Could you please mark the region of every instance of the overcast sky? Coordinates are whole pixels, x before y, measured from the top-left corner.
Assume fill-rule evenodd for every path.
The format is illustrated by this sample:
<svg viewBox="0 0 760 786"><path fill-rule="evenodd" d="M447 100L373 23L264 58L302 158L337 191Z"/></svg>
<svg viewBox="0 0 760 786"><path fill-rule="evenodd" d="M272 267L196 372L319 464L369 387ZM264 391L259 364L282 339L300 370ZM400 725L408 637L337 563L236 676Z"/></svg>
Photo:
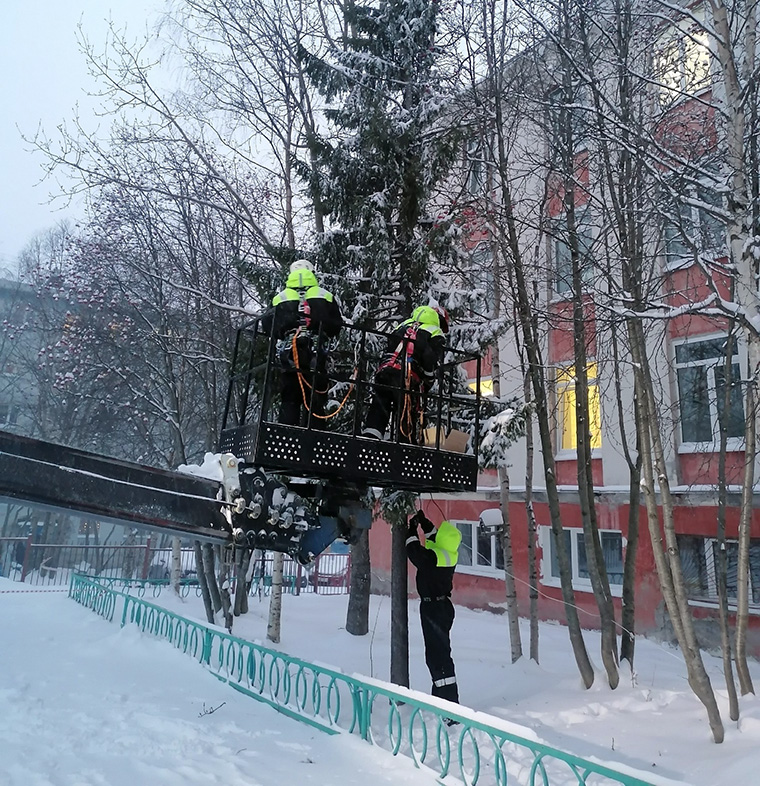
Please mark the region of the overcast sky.
<svg viewBox="0 0 760 786"><path fill-rule="evenodd" d="M85 95L93 86L77 42L77 27L80 22L90 41L96 45L105 39L109 16L118 27L126 26L129 33L138 37L157 12L165 6L163 0L4 0L0 39L0 269L12 266L16 256L34 234L53 226L64 217L76 218L76 209L60 210L46 203L54 183L37 185L43 175L41 155L32 153L20 134L32 136L40 125L51 135L63 120L70 119L77 104L85 121L94 108Z"/></svg>

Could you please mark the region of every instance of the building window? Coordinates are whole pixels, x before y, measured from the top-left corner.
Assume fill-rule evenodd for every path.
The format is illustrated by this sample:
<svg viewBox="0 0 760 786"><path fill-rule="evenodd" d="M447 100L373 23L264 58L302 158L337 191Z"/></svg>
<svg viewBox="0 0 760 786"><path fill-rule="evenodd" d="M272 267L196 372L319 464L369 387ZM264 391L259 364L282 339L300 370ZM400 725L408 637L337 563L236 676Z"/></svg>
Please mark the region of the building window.
<svg viewBox="0 0 760 786"><path fill-rule="evenodd" d="M677 539L681 564L689 599L713 601L718 599L717 582L717 571L719 552L719 545L717 539L685 535L678 535ZM750 602L760 607L760 540L751 540L749 558ZM726 541L727 570L727 595L729 600L736 600L738 583L738 543L734 541Z"/></svg>
<svg viewBox="0 0 760 786"><path fill-rule="evenodd" d="M552 251L554 271L554 289L557 294L564 295L572 291L572 259L567 227L567 221L564 217L554 222L553 230ZM576 215L576 231L581 270L581 278L584 285L589 285L593 281L592 238L592 225L587 211L579 211Z"/></svg>
<svg viewBox="0 0 760 786"><path fill-rule="evenodd" d="M694 25L688 30L685 25L671 27L661 40L655 58L655 76L660 84L659 95L661 104L666 105L707 88L710 83L710 52L707 34L701 27Z"/></svg>
<svg viewBox="0 0 760 786"><path fill-rule="evenodd" d="M471 254L469 269L465 275L466 281L471 288L483 291L483 303L488 314L493 312L495 303L494 298L494 262L491 248L486 244L479 244Z"/></svg>
<svg viewBox="0 0 760 786"><path fill-rule="evenodd" d="M494 395L493 382L493 378L481 377L479 391L481 396L487 397ZM472 381L468 383L468 388L474 392L478 392L478 385L477 381Z"/></svg>
<svg viewBox="0 0 760 786"><path fill-rule="evenodd" d="M470 195L475 196L482 196L485 186L485 161L483 157L483 147L480 139L470 139L467 144L467 151L466 155L467 167L467 190Z"/></svg>
<svg viewBox="0 0 760 786"><path fill-rule="evenodd" d="M485 569L489 571L502 573L504 569L504 559L501 538L501 532L492 527L485 526L479 522L467 521L455 521L454 523L462 534L462 540L459 550L458 565L468 567Z"/></svg>
<svg viewBox="0 0 760 786"><path fill-rule="evenodd" d="M552 135L552 149L561 161L562 153L570 153L565 148L569 141L573 155L586 147L590 129L589 118L593 116L593 106L587 89L582 85L575 85L571 95L566 95L565 87L559 87L550 91L546 97L549 125ZM570 136L568 141L568 131Z"/></svg>
<svg viewBox="0 0 760 786"><path fill-rule="evenodd" d="M0 403L0 426L4 426L15 425L17 422L17 413L15 408L10 403Z"/></svg>
<svg viewBox="0 0 760 786"><path fill-rule="evenodd" d="M558 370L556 379L559 423L561 431L560 438L560 451L573 451L577 450L576 397L575 366L570 366ZM602 448L601 421L601 409L599 388L597 382L597 365L593 363L587 366L588 387L589 423L591 438L591 449Z"/></svg>
<svg viewBox="0 0 760 786"><path fill-rule="evenodd" d="M663 234L666 263L669 267L694 258L695 254L708 256L713 258L725 255L727 251L726 227L718 214L722 208L722 197L713 183L703 181L694 185L672 186L668 195L664 201L665 218L663 228Z"/></svg>
<svg viewBox="0 0 760 786"><path fill-rule="evenodd" d="M697 341L691 340L675 345L675 355L682 443L716 443L719 439L719 422L723 416L729 438L742 438L744 434L744 415L738 350L734 351L731 367L730 400L728 411L724 413L726 386L726 359L727 339L725 335L717 338Z"/></svg>
<svg viewBox="0 0 760 786"><path fill-rule="evenodd" d="M584 533L582 529L566 528L563 532L565 547L569 554L574 588L588 591L591 587ZM623 581L623 540L622 533L618 531L602 530L599 535L610 586L621 588ZM559 563L550 526L541 526L539 531L544 557L543 583L558 586L560 581ZM619 594L619 590L612 593Z"/></svg>

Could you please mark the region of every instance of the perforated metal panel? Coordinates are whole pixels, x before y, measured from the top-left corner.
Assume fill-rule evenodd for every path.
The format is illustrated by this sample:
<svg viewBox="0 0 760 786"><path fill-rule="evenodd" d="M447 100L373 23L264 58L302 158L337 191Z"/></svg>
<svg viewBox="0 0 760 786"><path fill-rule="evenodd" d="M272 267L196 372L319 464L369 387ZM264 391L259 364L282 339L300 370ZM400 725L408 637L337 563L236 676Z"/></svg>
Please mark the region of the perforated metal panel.
<svg viewBox="0 0 760 786"><path fill-rule="evenodd" d="M358 455L357 468L359 472L369 474L378 473L382 475L390 474L392 468L393 460L391 451L389 446L382 442L379 442L362 440L362 444L358 446Z"/></svg>
<svg viewBox="0 0 760 786"><path fill-rule="evenodd" d="M232 453L241 460L251 463L253 463L256 450L256 443L258 432L258 428L257 424L250 424L240 428L223 430L220 441L220 453Z"/></svg>
<svg viewBox="0 0 760 786"><path fill-rule="evenodd" d="M267 459L277 462L279 467L284 464L298 467L304 459L304 451L302 451L302 439L298 433L289 433L281 428L275 428L269 424L262 424L262 438L259 453L265 463ZM267 465L262 462L263 467Z"/></svg>
<svg viewBox="0 0 760 786"><path fill-rule="evenodd" d="M407 448L401 460L401 468L403 476L412 480L422 483L432 484L434 480L434 457L432 449L423 450L411 448Z"/></svg>
<svg viewBox="0 0 760 786"><path fill-rule="evenodd" d="M347 466L349 454L348 446L342 440L334 438L338 436L327 433L319 433L314 440L311 460L317 467L336 470L342 470Z"/></svg>
<svg viewBox="0 0 760 786"><path fill-rule="evenodd" d="M406 445L336 433L312 430L274 423L261 423L258 441L255 429L248 427L226 431L223 436L223 450L227 449L249 462L265 470L273 470L296 476L321 478L337 482L368 484L384 487L415 490L423 492L475 490L477 479L477 463L474 456L452 453L425 447Z"/></svg>
<svg viewBox="0 0 760 786"><path fill-rule="evenodd" d="M475 458L471 456L449 453L441 453L443 460L441 466L441 483L449 487L458 487L467 488L474 487L477 482L477 464Z"/></svg>

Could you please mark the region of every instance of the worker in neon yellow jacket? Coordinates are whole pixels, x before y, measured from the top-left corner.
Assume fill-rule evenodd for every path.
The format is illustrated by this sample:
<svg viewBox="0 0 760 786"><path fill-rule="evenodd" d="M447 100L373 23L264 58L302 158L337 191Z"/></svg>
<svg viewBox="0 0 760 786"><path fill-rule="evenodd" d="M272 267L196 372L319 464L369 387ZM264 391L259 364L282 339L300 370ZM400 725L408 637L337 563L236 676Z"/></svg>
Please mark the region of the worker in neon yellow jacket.
<svg viewBox="0 0 760 786"><path fill-rule="evenodd" d="M280 367L281 385L281 403L279 423L298 426L306 425L310 406L312 410L311 428L324 428L324 412L329 384L327 370L327 340L337 337L343 324L343 320L337 300L332 293L320 286L312 265L308 260L300 259L291 264L285 288L274 296L271 307L261 320L261 329L265 334L273 335L277 342L277 360Z"/></svg>
<svg viewBox="0 0 760 786"><path fill-rule="evenodd" d="M421 510L409 519L406 546L408 559L416 568L416 585L420 600L420 617L425 649L425 657L432 681L432 695L455 702L459 699L454 663L451 654L450 633L456 613L451 598L455 568L462 533L448 520L443 520L437 529ZM424 545L420 539L418 526L425 535Z"/></svg>

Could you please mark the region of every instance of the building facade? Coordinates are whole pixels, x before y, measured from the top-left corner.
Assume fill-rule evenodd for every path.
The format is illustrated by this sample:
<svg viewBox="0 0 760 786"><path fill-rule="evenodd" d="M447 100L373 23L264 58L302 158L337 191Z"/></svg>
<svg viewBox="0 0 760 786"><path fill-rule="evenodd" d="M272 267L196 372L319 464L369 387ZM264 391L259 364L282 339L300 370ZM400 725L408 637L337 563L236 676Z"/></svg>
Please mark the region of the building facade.
<svg viewBox="0 0 760 786"><path fill-rule="evenodd" d="M654 30L653 86L647 98L647 210L640 247L651 263L647 294L646 343L674 509L680 562L700 639L706 647L719 647L717 577L719 515L725 514L728 607L733 611L737 594L737 546L748 412L744 384L748 371L746 332L736 329L727 313L710 304L735 301L728 246L725 184L731 173L723 155L718 113L726 98L699 8ZM594 129L595 105L581 86L554 106L552 92L564 88L558 85L543 80L537 104L546 105L546 123L523 122L512 147L522 153L506 174L487 153L488 144L470 144L464 153L466 189L472 196L466 214L465 242L475 258L490 259L498 243L499 177L514 178L510 204L531 208L520 216L525 254L534 249L532 271L542 328L542 353L552 425L553 467L559 490L562 527L582 626L597 627L600 618L591 588L578 487L577 381L578 293L572 272L580 272L590 440L590 470L601 547L618 618L631 521L638 522L635 578L636 632L673 638L659 585L645 507L631 511L631 471L637 457L634 372L630 350L614 333L624 328L625 273L619 227L614 227L602 153L602 138ZM421 501L431 520L450 519L463 531L462 553L455 580L455 603L498 611L505 607L504 559L492 512L501 508L498 477L484 472L477 493ZM541 619L564 621L557 556L551 526L539 436L535 430L532 466L528 468L524 440L511 447L507 464L510 481L509 522L520 613L528 615L530 577L526 473L532 476L531 500L534 514L538 608ZM749 649L760 655L760 513L753 493L749 556ZM524 396L525 357L513 333L499 341L497 375L502 396ZM372 566L377 591L386 591L390 566L390 529L380 521L371 531ZM508 258L492 272L504 276L500 289L509 292ZM569 131L558 143L556 125ZM536 155L532 168L526 164L531 149ZM722 474L726 502L720 501Z"/></svg>

